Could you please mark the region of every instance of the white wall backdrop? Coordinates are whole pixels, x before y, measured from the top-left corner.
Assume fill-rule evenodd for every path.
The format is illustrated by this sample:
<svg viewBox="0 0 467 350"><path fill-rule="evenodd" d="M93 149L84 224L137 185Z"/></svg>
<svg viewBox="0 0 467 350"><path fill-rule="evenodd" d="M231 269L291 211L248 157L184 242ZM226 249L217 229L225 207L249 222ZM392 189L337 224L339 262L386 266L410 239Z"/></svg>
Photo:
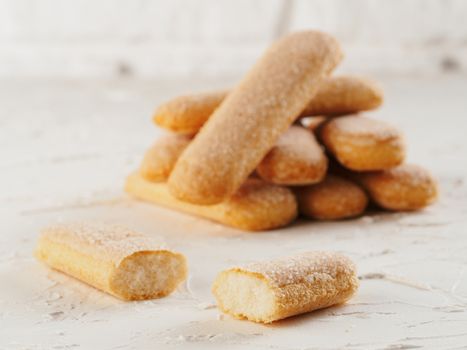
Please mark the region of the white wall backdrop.
<svg viewBox="0 0 467 350"><path fill-rule="evenodd" d="M328 31L340 39L346 51L346 59L341 69L346 71L365 72L380 74L414 74L467 73L467 1L463 0L163 0L0 0L0 76L97 77L132 76L144 78L168 78L192 76L213 77L242 74L272 40L289 31L312 28Z"/></svg>

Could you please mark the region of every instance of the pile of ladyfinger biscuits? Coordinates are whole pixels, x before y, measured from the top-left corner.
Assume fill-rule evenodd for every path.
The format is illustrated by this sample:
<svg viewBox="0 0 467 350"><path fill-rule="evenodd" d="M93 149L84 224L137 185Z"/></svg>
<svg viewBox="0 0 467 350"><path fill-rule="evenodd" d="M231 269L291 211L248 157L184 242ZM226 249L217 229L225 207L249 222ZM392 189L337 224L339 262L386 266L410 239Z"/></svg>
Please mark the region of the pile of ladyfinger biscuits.
<svg viewBox="0 0 467 350"><path fill-rule="evenodd" d="M173 132L158 140L147 152L139 170L128 177L125 191L138 198L245 230L267 230L290 224L299 214L314 219L340 219L357 216L364 212L369 200L388 210L415 210L430 204L437 196L436 182L427 171L418 166L404 164L405 148L403 137L398 129L384 122L355 114L381 106L383 93L372 81L358 77L330 75L343 56L336 39L315 30L288 35L272 45L239 84L231 90L179 97L160 106L154 118L156 124ZM111 224L70 223L54 225L43 230L36 251L36 257L51 267L123 300L138 300L162 297L171 293L187 277L187 262L183 255L170 249L154 236ZM351 298L358 288L358 278L353 261L338 253L314 251L277 259L232 267L219 273L211 286L219 309L238 318L267 323L302 313L342 303Z"/></svg>
<svg viewBox="0 0 467 350"><path fill-rule="evenodd" d="M403 135L399 129L383 121L365 116L361 112L377 109L383 102L382 88L369 79L353 76L332 76L332 72L342 59L342 52L336 40L328 35L317 32L299 32L285 37L272 45L233 90L194 94L177 97L161 105L155 113L154 123L170 132L158 140L146 153L139 170L127 178L126 191L134 197L241 229L253 231L272 229L290 224L300 213L303 217L320 220L334 220L355 217L364 213L370 201L385 210L404 211L420 209L432 203L437 197L436 181L427 170L419 166L404 163L406 148Z"/></svg>

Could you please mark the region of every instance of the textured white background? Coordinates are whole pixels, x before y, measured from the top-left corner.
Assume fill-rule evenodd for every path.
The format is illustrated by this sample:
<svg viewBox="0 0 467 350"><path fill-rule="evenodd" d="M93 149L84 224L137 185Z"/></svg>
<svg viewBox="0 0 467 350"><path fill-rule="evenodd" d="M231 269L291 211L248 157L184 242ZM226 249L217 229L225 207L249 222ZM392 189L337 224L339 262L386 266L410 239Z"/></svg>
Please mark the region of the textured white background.
<svg viewBox="0 0 467 350"><path fill-rule="evenodd" d="M295 29L314 28L327 31L339 37L348 56L341 69L362 72L397 74L434 74L448 71L467 72L467 1L459 0L194 0L0 0L0 76L112 77L118 75L132 75L145 78L204 77L239 76L273 39Z"/></svg>

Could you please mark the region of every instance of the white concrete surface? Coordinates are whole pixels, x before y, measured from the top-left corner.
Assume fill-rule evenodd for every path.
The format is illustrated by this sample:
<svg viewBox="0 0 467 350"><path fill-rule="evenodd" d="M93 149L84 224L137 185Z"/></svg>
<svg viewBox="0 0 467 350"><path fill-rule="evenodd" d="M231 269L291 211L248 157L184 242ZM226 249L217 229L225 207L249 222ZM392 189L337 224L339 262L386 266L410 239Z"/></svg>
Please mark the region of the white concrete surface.
<svg viewBox="0 0 467 350"><path fill-rule="evenodd" d="M334 34L343 44L348 56L343 68L353 71L372 72L384 72L392 74L431 74L449 70L466 73L467 67L467 2L463 0L215 0L40 0L0 0L0 76L81 77L114 77L120 75L133 75L144 78L204 77L243 73L271 41L287 32L302 29L319 29Z"/></svg>
<svg viewBox="0 0 467 350"><path fill-rule="evenodd" d="M131 81L1 80L0 88L0 349L280 349L426 349L449 350L467 348L467 198L466 80L455 76L437 78L383 80L387 94L386 104L375 116L392 122L404 128L408 140L409 160L427 166L439 177L442 195L438 203L422 212L402 214L378 213L349 221L323 223L304 221L280 230L255 234L242 232L130 199L122 191L124 177L137 166L143 151L159 133L150 123L150 115L157 103L171 95L230 82L189 82ZM187 255L190 266L189 281L170 297L152 301L124 303L41 265L32 255L39 229L50 222L81 219L118 222L155 235L162 235L173 247ZM358 295L347 304L265 326L220 315L210 294L210 284L218 270L234 264L311 249L337 250L356 260L362 281Z"/></svg>

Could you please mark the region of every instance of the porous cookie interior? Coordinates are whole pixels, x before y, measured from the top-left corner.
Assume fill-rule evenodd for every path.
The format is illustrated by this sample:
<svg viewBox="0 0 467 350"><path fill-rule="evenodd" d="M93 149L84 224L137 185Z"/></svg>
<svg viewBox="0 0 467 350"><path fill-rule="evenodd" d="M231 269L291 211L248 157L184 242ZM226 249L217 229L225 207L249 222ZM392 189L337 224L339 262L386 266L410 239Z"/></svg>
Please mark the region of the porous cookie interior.
<svg viewBox="0 0 467 350"><path fill-rule="evenodd" d="M214 288L214 292L218 299L221 309L234 315L239 318L246 318L253 321L258 321L267 322L274 316L276 309L276 298L266 279L259 274L240 271L229 271L221 275Z"/></svg>
<svg viewBox="0 0 467 350"><path fill-rule="evenodd" d="M126 299L133 300L145 299L165 296L174 290L179 283L185 278L186 272L185 260L182 256L166 251L139 251L123 259L111 277L110 284L112 291L116 294Z"/></svg>

